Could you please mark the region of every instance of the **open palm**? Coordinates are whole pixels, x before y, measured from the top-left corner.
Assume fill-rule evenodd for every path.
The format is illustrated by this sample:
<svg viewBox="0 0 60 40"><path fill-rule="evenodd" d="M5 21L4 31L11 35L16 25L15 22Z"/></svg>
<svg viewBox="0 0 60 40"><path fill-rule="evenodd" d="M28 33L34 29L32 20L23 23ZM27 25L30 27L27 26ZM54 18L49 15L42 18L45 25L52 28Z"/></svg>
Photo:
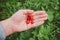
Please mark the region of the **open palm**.
<svg viewBox="0 0 60 40"><path fill-rule="evenodd" d="M36 27L44 23L44 22L47 18L47 13L46 15L45 11L35 11L35 12L32 10L21 10L17 11L14 15L11 16L12 25L15 25L13 26L15 31L24 31L34 27ZM27 24L26 23L26 15L27 13L31 13L34 17L34 24L29 24L31 23Z"/></svg>

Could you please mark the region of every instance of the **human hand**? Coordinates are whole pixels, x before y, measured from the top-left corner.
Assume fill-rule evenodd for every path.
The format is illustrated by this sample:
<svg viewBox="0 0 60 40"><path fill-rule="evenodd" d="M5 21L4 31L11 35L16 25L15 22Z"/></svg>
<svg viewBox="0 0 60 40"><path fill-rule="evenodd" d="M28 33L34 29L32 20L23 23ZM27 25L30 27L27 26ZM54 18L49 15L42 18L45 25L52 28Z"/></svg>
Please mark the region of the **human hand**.
<svg viewBox="0 0 60 40"><path fill-rule="evenodd" d="M20 10L18 11L13 15L9 18L7 24L9 25L10 25L11 30L12 32L10 34L14 32L19 32L27 30L38 26L44 23L45 20L47 20L47 15L45 11L35 11L35 12L32 10ZM31 13L34 17L34 24L26 24L26 15L27 13ZM7 31L7 35L10 35L8 33ZM4 21L1 23L4 24ZM5 26L4 28L6 29ZM9 24L8 23L9 21Z"/></svg>

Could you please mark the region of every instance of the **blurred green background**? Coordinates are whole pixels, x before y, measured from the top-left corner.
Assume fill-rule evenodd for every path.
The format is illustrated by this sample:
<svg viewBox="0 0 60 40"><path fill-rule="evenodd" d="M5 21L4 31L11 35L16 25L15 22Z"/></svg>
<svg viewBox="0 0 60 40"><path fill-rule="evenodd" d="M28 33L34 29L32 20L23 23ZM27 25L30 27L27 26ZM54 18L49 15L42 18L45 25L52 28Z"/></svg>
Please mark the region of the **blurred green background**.
<svg viewBox="0 0 60 40"><path fill-rule="evenodd" d="M48 15L48 20L42 25L36 28L31 29L23 32L18 33L18 32L11 35L6 38L6 40L60 40L60 5L59 0L0 0L0 20L2 20L6 19L10 17L17 11L21 9L31 9L36 11L41 10L45 10Z"/></svg>

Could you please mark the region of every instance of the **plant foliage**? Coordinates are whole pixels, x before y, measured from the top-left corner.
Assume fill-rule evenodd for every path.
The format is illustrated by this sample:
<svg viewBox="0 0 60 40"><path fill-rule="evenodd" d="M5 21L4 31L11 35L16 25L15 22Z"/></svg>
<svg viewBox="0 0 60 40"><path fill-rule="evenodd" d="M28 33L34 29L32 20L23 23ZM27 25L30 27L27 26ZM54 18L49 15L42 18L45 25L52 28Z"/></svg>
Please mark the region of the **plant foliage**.
<svg viewBox="0 0 60 40"><path fill-rule="evenodd" d="M13 34L6 38L8 39L5 40L59 40L60 38L60 14L59 10L60 12L59 6L60 8L59 4L60 6L59 0L9 0L3 1L5 0L1 1L0 2L0 20L2 20L6 19L10 17L17 11L21 9L31 9L36 11L41 10L45 10L48 15L48 20L42 25L36 28L25 31L24 32L16 33Z"/></svg>

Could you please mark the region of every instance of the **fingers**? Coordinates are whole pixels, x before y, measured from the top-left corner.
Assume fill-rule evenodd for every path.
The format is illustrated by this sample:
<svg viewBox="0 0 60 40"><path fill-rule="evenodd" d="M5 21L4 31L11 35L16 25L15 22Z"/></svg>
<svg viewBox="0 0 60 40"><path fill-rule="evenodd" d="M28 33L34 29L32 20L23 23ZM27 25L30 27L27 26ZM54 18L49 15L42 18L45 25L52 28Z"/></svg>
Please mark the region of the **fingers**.
<svg viewBox="0 0 60 40"><path fill-rule="evenodd" d="M47 20L47 16L49 16L44 12L46 11L37 11L35 12L34 13L34 19L36 19Z"/></svg>
<svg viewBox="0 0 60 40"><path fill-rule="evenodd" d="M36 27L43 24L45 22L41 20L40 21L36 21L33 25L32 23L32 28L35 27Z"/></svg>
<svg viewBox="0 0 60 40"><path fill-rule="evenodd" d="M42 21L42 19L46 20L47 19L47 15L46 14L44 15L34 16L34 19L41 19Z"/></svg>
<svg viewBox="0 0 60 40"><path fill-rule="evenodd" d="M41 20L39 21L37 20L33 23L35 24L28 24L27 30L29 27L29 29L32 28L36 27L43 24L45 22Z"/></svg>
<svg viewBox="0 0 60 40"><path fill-rule="evenodd" d="M34 12L34 15L42 15L46 13L45 11L38 11Z"/></svg>

